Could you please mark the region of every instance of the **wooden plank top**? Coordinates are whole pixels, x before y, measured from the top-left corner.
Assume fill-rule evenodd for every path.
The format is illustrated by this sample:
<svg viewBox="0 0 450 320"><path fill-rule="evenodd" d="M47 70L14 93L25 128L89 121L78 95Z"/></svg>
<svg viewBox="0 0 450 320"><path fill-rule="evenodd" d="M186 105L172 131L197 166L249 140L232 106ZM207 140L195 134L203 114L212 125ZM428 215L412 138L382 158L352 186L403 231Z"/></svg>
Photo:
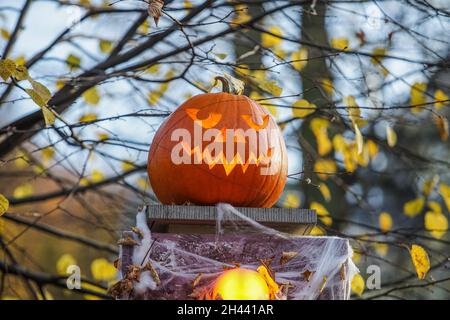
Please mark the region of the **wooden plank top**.
<svg viewBox="0 0 450 320"><path fill-rule="evenodd" d="M217 209L215 206L167 205L148 205L147 210L149 220L170 223L176 223L205 224L215 223L217 215ZM317 221L317 216L315 210L294 208L262 208L240 207L235 207L235 209L247 217L262 224L302 224L315 225ZM226 220L242 220L235 216L229 216Z"/></svg>

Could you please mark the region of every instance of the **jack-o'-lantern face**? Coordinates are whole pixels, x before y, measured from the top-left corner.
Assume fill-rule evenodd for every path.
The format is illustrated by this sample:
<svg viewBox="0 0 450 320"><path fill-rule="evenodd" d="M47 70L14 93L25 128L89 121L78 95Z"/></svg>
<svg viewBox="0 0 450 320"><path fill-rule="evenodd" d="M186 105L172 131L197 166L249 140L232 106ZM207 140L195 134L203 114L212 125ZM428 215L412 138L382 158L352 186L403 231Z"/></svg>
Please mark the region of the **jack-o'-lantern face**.
<svg viewBox="0 0 450 320"><path fill-rule="evenodd" d="M150 149L148 171L152 187L159 200L165 204L180 204L191 203L203 205L213 205L224 202L237 206L270 207L277 201L285 185L287 170L287 160L285 146L281 132L267 110L246 96L223 93L200 94L188 100L170 115L157 132Z"/></svg>

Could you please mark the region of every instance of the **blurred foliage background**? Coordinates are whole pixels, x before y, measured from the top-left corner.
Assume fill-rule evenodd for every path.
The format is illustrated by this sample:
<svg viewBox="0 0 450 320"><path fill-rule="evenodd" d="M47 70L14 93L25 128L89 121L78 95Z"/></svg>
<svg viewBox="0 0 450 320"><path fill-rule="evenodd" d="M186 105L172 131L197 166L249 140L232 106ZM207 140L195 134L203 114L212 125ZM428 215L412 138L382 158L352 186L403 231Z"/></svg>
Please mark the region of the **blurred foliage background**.
<svg viewBox="0 0 450 320"><path fill-rule="evenodd" d="M133 225L137 206L157 201L148 183L146 164L149 146L159 125L174 109L191 96L213 90L214 75L227 73L245 82L245 94L269 109L283 130L289 154L289 177L285 191L277 206L317 209L320 221L312 235L336 235L350 238L355 252L354 259L361 272L352 285L355 298L417 299L430 298L449 299L450 291L448 222L450 207L450 157L448 120L450 87L449 56L450 7L446 0L408 1L379 0L293 1L166 1L157 25L148 12L149 4L143 1L49 0L3 0L0 4L0 260L0 296L4 299L88 299L107 298L106 288L118 278L113 263L117 256L116 243L121 231ZM65 290L66 269L71 264L79 264L84 279L82 291ZM366 269L370 264L381 268L381 289L365 289Z"/></svg>

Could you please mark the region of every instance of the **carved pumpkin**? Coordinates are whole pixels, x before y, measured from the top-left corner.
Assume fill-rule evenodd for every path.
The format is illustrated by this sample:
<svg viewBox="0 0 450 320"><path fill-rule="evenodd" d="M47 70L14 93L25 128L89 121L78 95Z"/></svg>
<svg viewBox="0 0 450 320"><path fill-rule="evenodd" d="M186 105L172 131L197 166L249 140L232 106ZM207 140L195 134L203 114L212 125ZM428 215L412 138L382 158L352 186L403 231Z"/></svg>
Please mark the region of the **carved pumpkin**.
<svg viewBox="0 0 450 320"><path fill-rule="evenodd" d="M231 94L227 81L221 77L216 77L223 83L223 90L228 92L202 94L192 97L173 112L159 128L151 145L148 162L148 172L152 188L158 199L164 204L183 204L214 205L221 202L229 203L235 206L262 207L271 207L278 199L285 185L287 172L287 158L284 140L279 128L267 110L246 96Z"/></svg>
<svg viewBox="0 0 450 320"><path fill-rule="evenodd" d="M215 301L218 297L223 300L269 300L270 296L269 292L269 288L264 278L257 272L252 270L241 268L236 268L223 272L217 279L214 285L213 292L213 298Z"/></svg>

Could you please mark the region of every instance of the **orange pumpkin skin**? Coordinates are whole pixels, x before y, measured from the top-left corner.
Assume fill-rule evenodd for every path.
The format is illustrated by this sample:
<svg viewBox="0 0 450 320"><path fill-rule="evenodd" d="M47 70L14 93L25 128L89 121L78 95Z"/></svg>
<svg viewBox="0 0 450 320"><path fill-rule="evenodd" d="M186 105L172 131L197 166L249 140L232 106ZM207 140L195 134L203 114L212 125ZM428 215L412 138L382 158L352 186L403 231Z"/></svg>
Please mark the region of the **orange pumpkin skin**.
<svg viewBox="0 0 450 320"><path fill-rule="evenodd" d="M287 175L287 159L285 143L281 131L267 110L246 96L226 93L209 93L195 96L188 100L172 113L161 126L158 130L151 145L148 161L148 172L152 189L159 200L164 204L180 204L214 205L218 203L228 203L235 206L258 207L271 207L279 198L284 188ZM240 129L245 130L254 128L259 140L258 148L262 150L266 149L272 174L268 175L261 174L261 170L264 165L258 162L248 164L249 154L249 146L245 144L246 152L246 161L229 162L226 171L222 162L212 165L204 162L175 164L171 159L173 149L181 140L172 141L172 134L175 129L185 128L194 138L194 121L204 120L201 124L202 129L214 128L218 130L231 129ZM202 157L203 153L192 151L196 144L192 137L191 151L193 160L196 155ZM202 140L201 144L203 152L210 142ZM235 151L238 142L234 139ZM228 156L225 151L224 146L224 156ZM212 151L211 156L217 156Z"/></svg>

